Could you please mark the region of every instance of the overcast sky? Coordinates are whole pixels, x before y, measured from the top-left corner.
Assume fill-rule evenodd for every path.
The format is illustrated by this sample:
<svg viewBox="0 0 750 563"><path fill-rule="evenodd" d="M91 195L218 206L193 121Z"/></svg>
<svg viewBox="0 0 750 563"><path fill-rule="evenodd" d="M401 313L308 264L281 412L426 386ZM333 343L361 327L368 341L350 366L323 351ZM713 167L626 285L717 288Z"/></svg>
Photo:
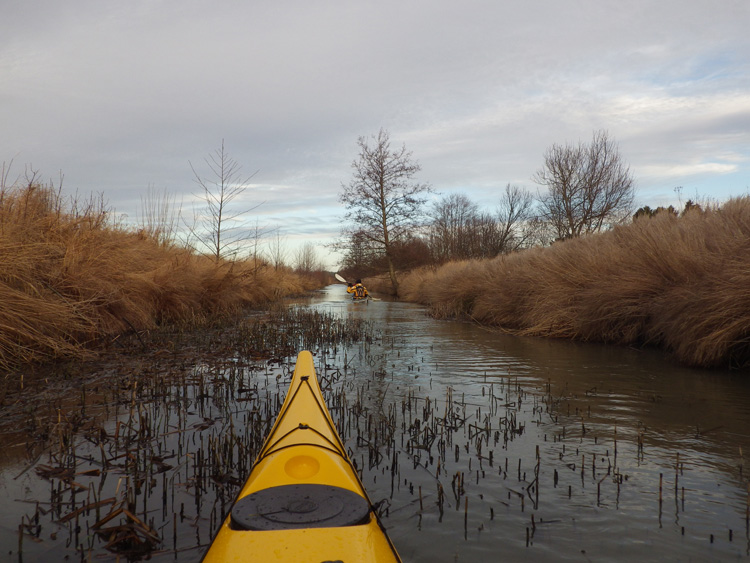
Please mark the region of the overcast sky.
<svg viewBox="0 0 750 563"><path fill-rule="evenodd" d="M337 235L344 210L337 201L342 185L351 179L351 163L358 155L357 139L387 128L396 147L405 144L422 167L418 178L442 194L462 192L487 209L494 209L502 187L511 182L537 192L532 178L550 145L590 140L594 130L606 128L637 181L637 205L668 205L691 198L723 199L748 193L750 184L750 2L746 0L499 0L481 1L173 0L3 0L0 21L0 163L13 161L12 180L30 166L57 184L62 171L66 193L102 193L114 210L135 222L148 187L174 194L187 210L197 189L191 166L208 175L204 159L222 145L253 179L248 204L264 202L252 215L262 225L281 227L291 248L303 240L325 243ZM334 267L335 257L321 254Z"/></svg>

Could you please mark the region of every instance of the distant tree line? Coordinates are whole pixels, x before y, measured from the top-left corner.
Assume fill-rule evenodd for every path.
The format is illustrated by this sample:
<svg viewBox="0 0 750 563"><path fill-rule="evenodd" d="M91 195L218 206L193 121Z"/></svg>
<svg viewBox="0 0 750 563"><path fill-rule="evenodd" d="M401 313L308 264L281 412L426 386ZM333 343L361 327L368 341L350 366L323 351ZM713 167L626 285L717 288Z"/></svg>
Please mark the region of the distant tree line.
<svg viewBox="0 0 750 563"><path fill-rule="evenodd" d="M703 207L699 204L689 199L686 202L681 212L671 205L667 207L660 206L653 209L647 205L640 208L633 214L633 221L642 218L651 218L661 214L666 214L670 216L677 217L683 216L692 211L703 211Z"/></svg>
<svg viewBox="0 0 750 563"><path fill-rule="evenodd" d="M595 131L590 143L553 145L545 152L542 166L531 178L540 186L536 193L516 185L508 184L498 192L494 210L483 209L464 194L452 193L430 202L429 198L434 193L430 185L414 180L421 168L404 146L393 149L388 131L382 130L375 136L358 138L359 156L352 163L353 175L349 183L343 184L340 200L346 208L345 221L337 247L344 255L342 270L358 277L388 272L395 292L398 287L397 271L456 260L493 257L598 232L628 221L662 212L678 213L672 208L641 208L634 214L634 179L616 144L604 130ZM686 209L697 205L689 201Z"/></svg>

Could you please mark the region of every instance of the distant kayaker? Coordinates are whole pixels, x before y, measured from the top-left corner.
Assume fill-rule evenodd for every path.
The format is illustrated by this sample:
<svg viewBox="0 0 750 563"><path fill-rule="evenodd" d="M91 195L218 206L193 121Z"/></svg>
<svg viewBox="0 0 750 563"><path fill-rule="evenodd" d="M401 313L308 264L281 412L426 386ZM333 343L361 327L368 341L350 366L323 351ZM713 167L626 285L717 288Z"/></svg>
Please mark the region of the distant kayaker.
<svg viewBox="0 0 750 563"><path fill-rule="evenodd" d="M369 295L368 291L362 283L361 279L357 279L355 284L348 283L347 292L353 294L353 299L355 300L366 299Z"/></svg>

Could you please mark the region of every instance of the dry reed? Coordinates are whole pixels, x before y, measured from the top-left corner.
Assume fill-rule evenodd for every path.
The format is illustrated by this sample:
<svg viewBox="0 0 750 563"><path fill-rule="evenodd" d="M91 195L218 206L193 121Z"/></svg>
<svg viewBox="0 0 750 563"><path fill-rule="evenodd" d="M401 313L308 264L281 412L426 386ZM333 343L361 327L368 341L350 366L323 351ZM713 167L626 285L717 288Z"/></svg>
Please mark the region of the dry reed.
<svg viewBox="0 0 750 563"><path fill-rule="evenodd" d="M469 316L477 321L523 335L557 337L635 346L655 346L673 353L681 363L698 367L747 367L750 363L750 197L744 196L707 210L693 210L679 217L664 213L606 232L490 260L450 263L438 268L414 271L403 279L401 297L426 304L439 316Z"/></svg>
<svg viewBox="0 0 750 563"><path fill-rule="evenodd" d="M261 260L219 261L193 253L142 230L135 232L113 224L102 201L67 202L50 186L31 185L0 188L0 332L0 370L8 370L28 362L43 361L61 357L84 357L92 345L130 331L150 330L165 322L182 322L233 313L246 306L262 304L282 296L311 289L315 283L285 268L273 268Z"/></svg>

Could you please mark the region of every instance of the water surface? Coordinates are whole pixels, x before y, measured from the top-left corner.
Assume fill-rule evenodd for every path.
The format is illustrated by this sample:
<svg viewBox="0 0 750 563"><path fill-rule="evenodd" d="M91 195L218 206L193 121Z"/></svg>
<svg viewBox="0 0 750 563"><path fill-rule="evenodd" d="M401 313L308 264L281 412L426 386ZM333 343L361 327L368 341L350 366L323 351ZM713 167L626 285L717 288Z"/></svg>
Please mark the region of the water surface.
<svg viewBox="0 0 750 563"><path fill-rule="evenodd" d="M373 502L379 503L386 527L404 561L735 561L749 558L747 456L750 451L750 380L747 373L711 372L681 368L659 353L560 341L513 337L471 324L430 319L420 305L385 301L352 305L339 284L289 306L311 308L331 317L364 319L372 326L367 336L352 343L323 343L316 348L316 364L330 408ZM147 555L154 561L199 561L243 480L283 398L296 350L276 357L228 346L229 336L218 332L193 356L167 349L141 358L127 358L87 375L85 383L72 394L43 386L48 397L37 407L11 396L2 411L24 428L5 428L0 485L4 509L0 515L0 551L6 561L116 560L118 556L101 530L117 522L139 535L147 528L155 537ZM100 522L122 508L144 524L143 530L122 510L106 524ZM91 404L83 413L75 404ZM269 333L285 327L265 326ZM23 531L19 557L19 524ZM121 559L137 557L129 550Z"/></svg>

